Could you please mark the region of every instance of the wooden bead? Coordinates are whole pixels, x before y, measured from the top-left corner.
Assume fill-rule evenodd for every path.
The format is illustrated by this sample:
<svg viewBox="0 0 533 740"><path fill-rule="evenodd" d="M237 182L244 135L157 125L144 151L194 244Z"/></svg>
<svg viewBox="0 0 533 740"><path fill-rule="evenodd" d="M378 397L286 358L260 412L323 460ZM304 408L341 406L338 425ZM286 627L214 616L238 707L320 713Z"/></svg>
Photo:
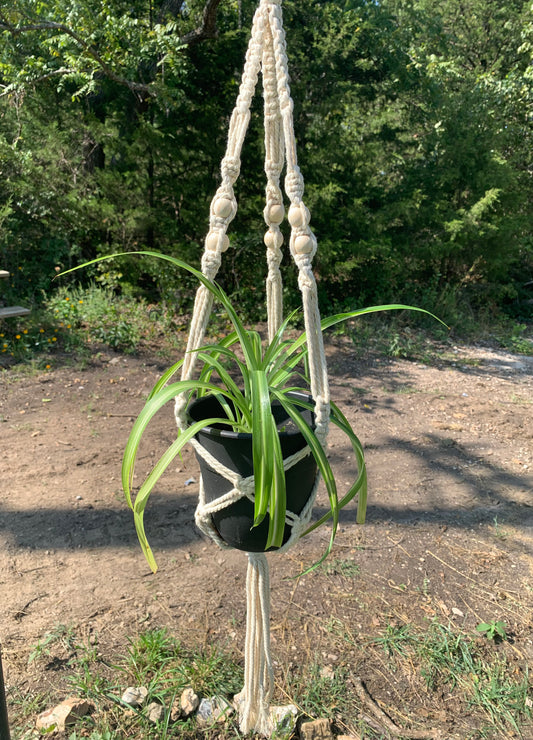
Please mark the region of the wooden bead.
<svg viewBox="0 0 533 740"><path fill-rule="evenodd" d="M215 202L213 208L214 213L216 216L224 219L230 217L233 213L233 204L231 200L227 198L218 198Z"/></svg>
<svg viewBox="0 0 533 740"><path fill-rule="evenodd" d="M277 248L281 247L283 243L283 237L282 233L278 230L274 231L270 230L265 233L264 240L265 245L270 249Z"/></svg>
<svg viewBox="0 0 533 740"><path fill-rule="evenodd" d="M283 204L274 204L269 207L268 212L268 222L278 225L284 220L285 211Z"/></svg>
<svg viewBox="0 0 533 740"><path fill-rule="evenodd" d="M206 239L206 245L207 249L211 251L215 251L218 247L220 237L218 232L211 232ZM229 248L230 244L228 236L225 233L222 237L221 251L224 252Z"/></svg>
<svg viewBox="0 0 533 740"><path fill-rule="evenodd" d="M304 234L297 237L294 242L294 252L297 254L308 254L312 252L314 246L312 237L308 235Z"/></svg>
<svg viewBox="0 0 533 740"><path fill-rule="evenodd" d="M289 222L293 228L297 228L304 227L308 225L310 221L310 215L309 211L302 201L300 204L296 205L294 204L290 206L288 217Z"/></svg>

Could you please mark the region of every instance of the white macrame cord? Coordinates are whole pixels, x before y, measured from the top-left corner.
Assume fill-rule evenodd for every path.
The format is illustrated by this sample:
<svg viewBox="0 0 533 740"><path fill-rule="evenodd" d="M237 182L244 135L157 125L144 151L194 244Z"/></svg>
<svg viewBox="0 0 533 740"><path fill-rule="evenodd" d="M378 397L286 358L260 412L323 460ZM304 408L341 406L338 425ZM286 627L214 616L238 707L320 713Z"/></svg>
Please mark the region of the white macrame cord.
<svg viewBox="0 0 533 740"><path fill-rule="evenodd" d="M255 13L238 98L230 120L227 148L221 164L221 183L211 203L209 232L206 236L201 270L212 281L220 268L222 254L230 247L226 230L238 211L233 187L239 175L242 149L250 118L250 107L261 71L263 88L265 140L266 203L263 214L267 229L264 239L268 272L266 282L268 330L270 341L283 321L282 282L279 266L282 258L283 237L280 227L285 215L280 181L282 170L286 166L285 191L290 203L288 218L291 227L290 252L297 267L307 338L311 391L315 406L316 435L323 446L327 437L329 414L329 393L326 363L320 323L316 284L312 269L312 261L317 249L316 239L309 226L310 214L303 201L304 183L297 161L293 121L293 103L290 93L287 58L280 0L261 0ZM248 553L247 600L247 622L244 687L238 697L240 728L243 733L253 732L269 736L273 730L269 709L273 688L273 675L270 654L270 590L267 558L264 554ZM194 449L210 467L231 483L231 490L212 502L206 503L202 480L200 484L200 498L195 517L199 528L221 546L225 546L212 522L212 514L244 497L253 500L254 477L243 478L221 464L193 439ZM212 307L212 294L201 285L196 295L182 375L184 381L192 378L196 362L196 350L202 346ZM299 538L309 523L318 484L318 477L311 496L300 515L287 511L286 521L291 527L290 539L278 552L286 550ZM185 406L187 400L183 395L176 398L175 413L178 427L186 428ZM310 453L307 447L287 459L283 464L286 470Z"/></svg>

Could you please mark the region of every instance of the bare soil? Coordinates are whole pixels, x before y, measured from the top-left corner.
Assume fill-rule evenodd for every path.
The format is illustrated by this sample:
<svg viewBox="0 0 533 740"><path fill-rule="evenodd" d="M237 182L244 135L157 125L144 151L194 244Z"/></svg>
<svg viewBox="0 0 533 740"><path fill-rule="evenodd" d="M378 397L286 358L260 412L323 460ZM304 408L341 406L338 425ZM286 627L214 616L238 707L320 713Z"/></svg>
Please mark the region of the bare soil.
<svg viewBox="0 0 533 740"><path fill-rule="evenodd" d="M481 348L461 346L431 365L379 357L355 358L349 344L337 339L328 348L333 397L348 415L366 448L369 477L368 524L358 527L353 506L344 512L331 566L297 579L298 572L319 556L330 535L326 527L312 534L283 556L271 555L273 648L279 674L296 664L316 659L334 668L341 667L363 680L369 693L398 725L437 727L444 737L465 739L473 729L467 708L450 702L450 686L430 693L419 676L391 673L385 653L370 642L390 625L425 625L434 618L472 632L481 621L503 620L512 639L499 647L520 673L533 659L533 359ZM97 635L101 652L125 649L126 637L149 627L165 626L185 641L220 640L243 649L245 554L217 548L193 526L199 474L193 452L188 450L156 488L147 515L147 531L160 568L153 576L144 561L120 486L121 455L133 420L163 367L155 360L101 352L83 369L64 367L30 378L4 373L0 380L0 566L1 632L6 686L22 692L53 687L57 675L28 664L29 651L44 634L61 624L72 626L82 635ZM152 449L143 449L140 464L145 470L176 434L171 406L152 424ZM328 445L341 490L352 479L354 462L333 432ZM324 492L319 495L317 516L323 508Z"/></svg>

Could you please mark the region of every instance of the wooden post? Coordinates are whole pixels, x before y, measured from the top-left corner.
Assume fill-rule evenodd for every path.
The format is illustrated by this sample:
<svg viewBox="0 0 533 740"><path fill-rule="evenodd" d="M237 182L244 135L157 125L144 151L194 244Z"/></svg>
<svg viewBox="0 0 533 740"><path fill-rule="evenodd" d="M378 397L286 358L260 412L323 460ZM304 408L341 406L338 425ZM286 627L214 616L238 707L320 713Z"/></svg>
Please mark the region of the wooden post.
<svg viewBox="0 0 533 740"><path fill-rule="evenodd" d="M8 719L6 698L1 655L1 647L0 649L0 740L10 740L10 735Z"/></svg>

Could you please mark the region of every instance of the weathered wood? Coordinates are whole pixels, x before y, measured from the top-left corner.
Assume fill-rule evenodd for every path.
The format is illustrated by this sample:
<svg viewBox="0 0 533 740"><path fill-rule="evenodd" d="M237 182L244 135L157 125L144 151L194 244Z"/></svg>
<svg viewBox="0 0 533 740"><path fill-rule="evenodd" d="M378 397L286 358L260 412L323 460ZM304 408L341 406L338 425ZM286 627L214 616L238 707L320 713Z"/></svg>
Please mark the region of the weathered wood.
<svg viewBox="0 0 533 740"><path fill-rule="evenodd" d="M0 319L26 315L30 313L30 309L19 306L8 307L0 308Z"/></svg>

